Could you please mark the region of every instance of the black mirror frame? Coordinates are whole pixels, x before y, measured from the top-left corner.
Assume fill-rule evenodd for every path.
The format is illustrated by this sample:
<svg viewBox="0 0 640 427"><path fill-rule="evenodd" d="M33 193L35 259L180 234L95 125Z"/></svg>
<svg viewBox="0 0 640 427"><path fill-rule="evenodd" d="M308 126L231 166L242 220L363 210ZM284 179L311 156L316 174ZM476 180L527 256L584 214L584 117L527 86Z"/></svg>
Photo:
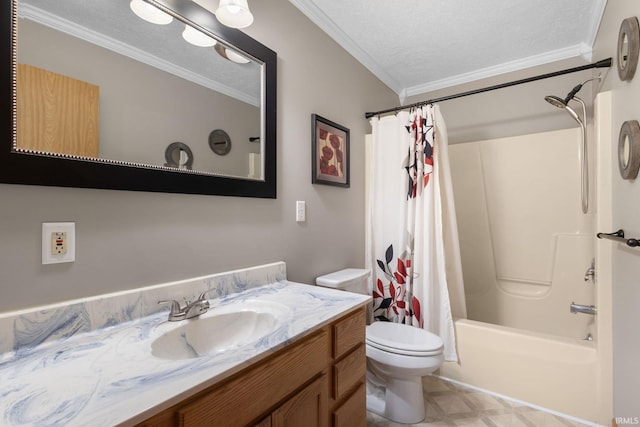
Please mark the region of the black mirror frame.
<svg viewBox="0 0 640 427"><path fill-rule="evenodd" d="M6 139L0 145L0 183L157 192L267 198L276 198L276 115L277 53L240 31L220 25L212 13L207 13L195 3L176 0L162 0L154 2L171 10L214 34L264 64L263 115L265 145L263 150L264 160L264 180L257 180L183 172L53 156L45 156L21 153L12 150L16 130L15 125L16 114L15 110L16 88L15 76L17 64L15 49L17 45L13 30L17 23L17 3L11 0L0 5L0 27L2 66L0 70L0 83L2 90L0 128Z"/></svg>

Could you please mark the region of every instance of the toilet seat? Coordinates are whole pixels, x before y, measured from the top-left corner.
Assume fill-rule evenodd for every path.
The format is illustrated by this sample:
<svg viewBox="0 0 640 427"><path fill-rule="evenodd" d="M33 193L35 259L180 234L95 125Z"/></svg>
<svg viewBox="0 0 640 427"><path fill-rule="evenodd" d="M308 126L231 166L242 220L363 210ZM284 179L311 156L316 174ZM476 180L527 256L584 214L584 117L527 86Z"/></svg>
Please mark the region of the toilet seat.
<svg viewBox="0 0 640 427"><path fill-rule="evenodd" d="M407 325L390 322L378 321L366 327L366 344L381 350L396 354L411 356L434 356L443 353L443 342L441 338L431 332L418 328Z"/></svg>

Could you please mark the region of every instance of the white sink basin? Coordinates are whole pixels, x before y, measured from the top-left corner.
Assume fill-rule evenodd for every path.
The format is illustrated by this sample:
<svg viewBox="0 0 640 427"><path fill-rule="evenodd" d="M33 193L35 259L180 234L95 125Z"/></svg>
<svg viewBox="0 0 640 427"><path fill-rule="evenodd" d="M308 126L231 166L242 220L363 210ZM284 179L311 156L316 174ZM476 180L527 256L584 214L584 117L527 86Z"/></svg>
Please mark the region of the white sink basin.
<svg viewBox="0 0 640 427"><path fill-rule="evenodd" d="M155 331L161 335L154 339L151 345L152 355L159 358L175 360L193 358L211 355L231 349L257 342L275 330L283 324L290 310L287 306L270 301L252 300L220 307L213 307L206 313L198 317L178 322L167 322L160 325Z"/></svg>

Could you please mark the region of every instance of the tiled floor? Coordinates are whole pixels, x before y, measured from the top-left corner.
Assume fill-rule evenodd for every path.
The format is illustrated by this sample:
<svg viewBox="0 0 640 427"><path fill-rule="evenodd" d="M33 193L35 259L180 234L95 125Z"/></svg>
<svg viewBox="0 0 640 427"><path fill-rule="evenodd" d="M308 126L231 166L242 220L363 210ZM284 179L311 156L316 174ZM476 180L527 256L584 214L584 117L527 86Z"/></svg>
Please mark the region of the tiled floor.
<svg viewBox="0 0 640 427"><path fill-rule="evenodd" d="M544 412L474 390L462 387L435 377L424 377L423 382L425 397L426 419L412 426L423 427L586 427L585 424L578 423ZM392 422L384 418L371 413L367 413L367 427L393 427L406 425Z"/></svg>

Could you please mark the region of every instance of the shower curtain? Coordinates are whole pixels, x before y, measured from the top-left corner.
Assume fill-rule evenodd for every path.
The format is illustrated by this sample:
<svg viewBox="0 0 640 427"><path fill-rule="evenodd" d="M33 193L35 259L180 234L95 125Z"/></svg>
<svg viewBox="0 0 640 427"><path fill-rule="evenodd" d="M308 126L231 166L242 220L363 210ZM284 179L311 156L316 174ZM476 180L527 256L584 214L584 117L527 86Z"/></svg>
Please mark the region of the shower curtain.
<svg viewBox="0 0 640 427"><path fill-rule="evenodd" d="M370 284L374 300L373 313L375 320L398 322L426 329L440 336L444 343L444 360L457 361L453 317L466 317L461 265L448 159L446 128L438 107L431 105L409 111L404 111L392 116L371 119L372 130L367 221L368 225L366 259L367 267L372 273Z"/></svg>

